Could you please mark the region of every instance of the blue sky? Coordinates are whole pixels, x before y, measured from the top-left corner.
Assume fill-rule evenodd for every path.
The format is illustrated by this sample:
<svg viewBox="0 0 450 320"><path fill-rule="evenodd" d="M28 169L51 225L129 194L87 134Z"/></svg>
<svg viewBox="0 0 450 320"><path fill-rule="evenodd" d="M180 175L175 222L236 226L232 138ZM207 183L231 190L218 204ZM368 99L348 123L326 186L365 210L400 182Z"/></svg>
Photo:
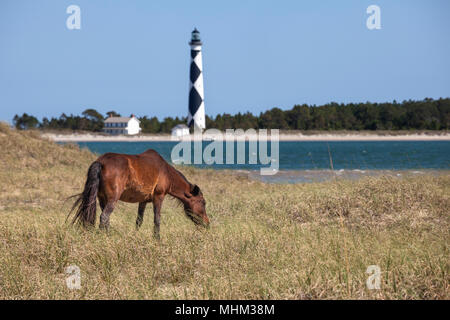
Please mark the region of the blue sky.
<svg viewBox="0 0 450 320"><path fill-rule="evenodd" d="M58 0L48 1L1 0L0 5L0 119L10 121L16 113L31 113L39 118L57 116L63 112L77 114L91 107L103 113L113 110L125 115L132 113L142 116L187 116L190 56L188 43L192 29L198 27L204 44L203 50L205 105L207 115L250 111L256 114L273 107L289 109L295 104L322 104L330 102L384 101L450 97L450 18L450 0L403 0L287 1L239 0L216 1ZM66 25L66 8L73 3L81 8L81 30L67 30ZM366 26L366 8L373 3L381 8L381 30L368 30Z"/></svg>

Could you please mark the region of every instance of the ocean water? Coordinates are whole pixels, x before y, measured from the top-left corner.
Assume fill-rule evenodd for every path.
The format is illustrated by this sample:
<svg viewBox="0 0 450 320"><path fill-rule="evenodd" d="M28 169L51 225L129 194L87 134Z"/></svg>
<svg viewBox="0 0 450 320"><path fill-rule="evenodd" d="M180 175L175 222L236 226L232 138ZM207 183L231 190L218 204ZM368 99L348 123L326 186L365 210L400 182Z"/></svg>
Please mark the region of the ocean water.
<svg viewBox="0 0 450 320"><path fill-rule="evenodd" d="M357 172L362 171L391 170L395 171L402 170L450 170L450 141L364 141L322 142L286 142L280 141L279 146L279 158L274 160L278 162L279 169L285 173L297 171L327 170L331 168L330 157L332 161L333 169L340 172L351 171ZM167 161L171 162L171 151L178 142L78 142L79 146L100 154L111 152L131 154L137 154L149 149L153 149L159 152ZM249 145L246 141L246 162L238 165L236 159L237 148L236 144L234 150L235 164L192 164L202 168L226 169L250 171L258 170L262 167L266 167L270 165L261 164L258 158L258 164L249 164ZM223 143L223 162L225 163L226 151L225 143ZM203 149L212 142L203 141ZM270 157L271 144L267 148ZM191 159L193 163L193 154Z"/></svg>

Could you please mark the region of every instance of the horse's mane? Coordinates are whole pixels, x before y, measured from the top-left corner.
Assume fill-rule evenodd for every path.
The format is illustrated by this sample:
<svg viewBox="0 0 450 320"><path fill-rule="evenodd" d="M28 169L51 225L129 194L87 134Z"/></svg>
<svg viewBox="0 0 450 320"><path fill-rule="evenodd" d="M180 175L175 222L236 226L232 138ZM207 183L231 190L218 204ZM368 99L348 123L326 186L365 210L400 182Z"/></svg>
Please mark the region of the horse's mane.
<svg viewBox="0 0 450 320"><path fill-rule="evenodd" d="M187 180L187 179L180 171L173 167L173 168L185 181L186 182L190 185L192 184Z"/></svg>

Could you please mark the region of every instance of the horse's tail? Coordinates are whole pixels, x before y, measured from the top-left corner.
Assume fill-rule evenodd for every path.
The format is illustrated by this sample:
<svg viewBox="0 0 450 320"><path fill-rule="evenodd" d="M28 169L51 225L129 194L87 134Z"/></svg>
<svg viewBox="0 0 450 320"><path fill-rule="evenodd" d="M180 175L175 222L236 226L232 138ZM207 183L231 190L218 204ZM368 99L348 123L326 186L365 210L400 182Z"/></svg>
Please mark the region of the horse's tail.
<svg viewBox="0 0 450 320"><path fill-rule="evenodd" d="M100 183L101 175L102 164L100 162L94 161L88 169L87 178L84 189L82 193L73 197L78 197L71 209L68 216L77 208L72 223L79 223L86 227L95 225L96 217L96 200L99 187Z"/></svg>

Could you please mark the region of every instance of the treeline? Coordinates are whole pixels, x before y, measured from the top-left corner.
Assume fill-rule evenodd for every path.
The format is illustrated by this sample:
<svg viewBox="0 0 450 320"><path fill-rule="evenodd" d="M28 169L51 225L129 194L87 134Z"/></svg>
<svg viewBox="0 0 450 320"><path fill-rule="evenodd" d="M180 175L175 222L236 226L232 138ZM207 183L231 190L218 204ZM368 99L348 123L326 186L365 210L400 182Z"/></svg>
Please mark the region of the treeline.
<svg viewBox="0 0 450 320"><path fill-rule="evenodd" d="M256 129L307 130L409 130L413 129L422 130L443 130L450 129L450 98L434 100L428 98L419 101L404 101L398 104L395 100L391 103L352 103L346 104L330 103L322 106L296 105L290 110L284 111L278 108L274 108L256 116L248 112L232 115L225 113L212 117L206 116L206 128L216 128L222 130L231 128ZM93 131L102 131L105 117L94 109L87 109L79 116L62 114L59 118L44 119L40 122L36 117L25 113L21 116L16 115L13 120L14 125L19 129L39 128L44 129L63 129ZM142 133L169 133L174 126L186 122L186 118L175 118L167 117L160 121L157 117L140 117ZM117 112L109 111L107 116L120 116Z"/></svg>

